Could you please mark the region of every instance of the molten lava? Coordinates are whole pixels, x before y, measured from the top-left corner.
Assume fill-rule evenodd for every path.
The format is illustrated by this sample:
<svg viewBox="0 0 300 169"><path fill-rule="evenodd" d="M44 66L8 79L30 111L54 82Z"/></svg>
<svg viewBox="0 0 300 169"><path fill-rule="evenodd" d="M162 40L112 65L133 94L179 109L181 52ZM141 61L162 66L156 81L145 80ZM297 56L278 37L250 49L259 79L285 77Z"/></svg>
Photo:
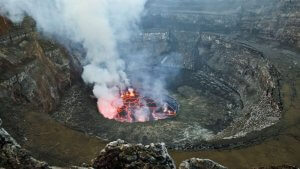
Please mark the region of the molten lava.
<svg viewBox="0 0 300 169"><path fill-rule="evenodd" d="M128 88L127 90L121 91L119 95L112 99L98 99L98 106L99 112L103 113L103 116L110 119L114 119L121 122L142 122L154 120L164 119L176 116L176 112L175 108L171 107L171 105L164 101L155 100L147 96L141 96L136 90L132 88Z"/></svg>

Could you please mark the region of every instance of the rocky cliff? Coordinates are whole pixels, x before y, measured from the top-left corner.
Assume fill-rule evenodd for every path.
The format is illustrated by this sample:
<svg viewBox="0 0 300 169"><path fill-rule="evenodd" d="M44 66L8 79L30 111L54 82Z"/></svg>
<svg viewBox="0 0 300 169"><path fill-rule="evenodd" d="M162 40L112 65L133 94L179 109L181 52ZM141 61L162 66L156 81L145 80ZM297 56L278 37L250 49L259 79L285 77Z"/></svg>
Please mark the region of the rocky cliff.
<svg viewBox="0 0 300 169"><path fill-rule="evenodd" d="M25 104L41 108L40 110L44 112L48 112L54 109L59 102L61 91L65 88L70 85L71 79L71 74L69 56L63 48L56 44L40 37L40 35L35 32L30 19L25 19L23 23L19 25L13 25L10 29L9 33L2 35L0 39L0 102L1 106L0 110L4 112L9 107Z"/></svg>

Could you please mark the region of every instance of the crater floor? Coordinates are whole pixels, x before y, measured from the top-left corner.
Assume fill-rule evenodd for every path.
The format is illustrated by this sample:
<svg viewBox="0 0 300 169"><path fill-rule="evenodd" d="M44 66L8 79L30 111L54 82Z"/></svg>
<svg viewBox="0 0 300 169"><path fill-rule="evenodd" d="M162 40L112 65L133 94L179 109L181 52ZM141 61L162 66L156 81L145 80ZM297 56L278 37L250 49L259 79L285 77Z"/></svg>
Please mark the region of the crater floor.
<svg viewBox="0 0 300 169"><path fill-rule="evenodd" d="M98 111L96 105L96 100L91 97L91 91L82 84L75 85L67 91L57 111L53 112L51 116L62 123L70 127L98 137L104 140L114 140L120 138L133 143L142 143L165 142L168 147L179 148L192 148L197 146L204 141L218 140L218 133L226 129L235 118L240 118L243 114L239 114L242 104L239 96L236 91L227 88L225 84L217 83L216 79L203 75L203 72L194 72L182 69L179 73L166 79L171 84L167 86L169 95L177 100L180 106L179 110L176 117L169 119L148 122L124 123L104 118ZM156 73L154 70L147 70ZM159 70L155 70L160 72L163 73Z"/></svg>

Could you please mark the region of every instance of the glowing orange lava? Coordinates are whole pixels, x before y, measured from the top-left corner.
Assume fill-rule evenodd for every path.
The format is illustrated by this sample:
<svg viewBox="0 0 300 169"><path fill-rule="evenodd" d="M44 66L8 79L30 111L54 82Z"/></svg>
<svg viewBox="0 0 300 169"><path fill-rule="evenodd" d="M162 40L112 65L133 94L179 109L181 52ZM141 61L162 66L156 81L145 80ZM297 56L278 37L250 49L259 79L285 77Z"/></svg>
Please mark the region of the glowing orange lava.
<svg viewBox="0 0 300 169"><path fill-rule="evenodd" d="M159 102L145 96L143 98L134 88L128 88L128 89L120 93L120 95L112 99L98 99L98 106L99 112L103 113L103 116L110 119L114 119L121 122L142 122L154 120L165 119L171 117L176 116L176 110L170 106L167 102Z"/></svg>

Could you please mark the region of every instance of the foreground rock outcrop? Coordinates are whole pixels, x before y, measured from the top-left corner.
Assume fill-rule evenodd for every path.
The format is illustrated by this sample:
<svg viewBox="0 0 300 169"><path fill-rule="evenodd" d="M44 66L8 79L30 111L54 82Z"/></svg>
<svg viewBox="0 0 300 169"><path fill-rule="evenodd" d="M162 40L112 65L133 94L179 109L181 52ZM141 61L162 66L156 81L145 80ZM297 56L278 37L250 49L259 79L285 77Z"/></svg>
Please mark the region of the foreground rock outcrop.
<svg viewBox="0 0 300 169"><path fill-rule="evenodd" d="M207 159L206 159L193 158L186 160L181 163L179 167L179 169L227 169L227 167L225 167L211 160Z"/></svg>
<svg viewBox="0 0 300 169"><path fill-rule="evenodd" d="M151 144L145 146L141 144L134 144L136 145L126 143L122 140L118 140L108 144L105 149L101 151L100 155L94 160L93 167L96 169L108 169L112 168L117 169L141 169L139 168L148 169L154 168L157 169L176 169L175 165L172 159L168 153L164 143Z"/></svg>

